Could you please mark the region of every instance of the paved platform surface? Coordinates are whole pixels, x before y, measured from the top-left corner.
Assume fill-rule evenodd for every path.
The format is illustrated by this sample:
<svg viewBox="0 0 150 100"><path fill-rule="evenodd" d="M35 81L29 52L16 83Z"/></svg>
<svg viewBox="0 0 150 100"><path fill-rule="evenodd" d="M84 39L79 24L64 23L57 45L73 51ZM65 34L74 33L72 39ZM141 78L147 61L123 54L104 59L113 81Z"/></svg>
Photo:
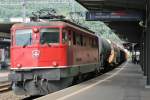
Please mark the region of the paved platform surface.
<svg viewBox="0 0 150 100"><path fill-rule="evenodd" d="M146 89L145 86L145 80L143 77L140 66L138 65L133 64L129 62L127 62L110 72L96 78L86 82L70 87L59 91L42 97L37 99L38 100L150 100L150 89Z"/></svg>
<svg viewBox="0 0 150 100"><path fill-rule="evenodd" d="M8 80L8 76L9 72L8 70L0 70L0 83L5 82L9 81Z"/></svg>

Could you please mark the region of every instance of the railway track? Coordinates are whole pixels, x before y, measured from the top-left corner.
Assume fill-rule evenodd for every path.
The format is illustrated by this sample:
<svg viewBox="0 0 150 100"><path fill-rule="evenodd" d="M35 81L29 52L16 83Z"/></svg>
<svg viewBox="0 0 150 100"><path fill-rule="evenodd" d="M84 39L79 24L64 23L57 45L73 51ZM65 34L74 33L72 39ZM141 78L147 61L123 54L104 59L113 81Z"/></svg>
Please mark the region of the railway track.
<svg viewBox="0 0 150 100"><path fill-rule="evenodd" d="M6 83L1 83L0 86L0 93L2 93L7 92L11 90L11 83L9 82L4 82Z"/></svg>

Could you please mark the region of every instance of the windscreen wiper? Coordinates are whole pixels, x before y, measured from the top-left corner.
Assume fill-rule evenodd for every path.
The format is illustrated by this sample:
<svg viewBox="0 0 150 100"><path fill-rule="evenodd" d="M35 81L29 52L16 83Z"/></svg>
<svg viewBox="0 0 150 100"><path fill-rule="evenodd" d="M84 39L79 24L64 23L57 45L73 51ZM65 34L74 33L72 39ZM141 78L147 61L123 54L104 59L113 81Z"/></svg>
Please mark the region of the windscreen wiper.
<svg viewBox="0 0 150 100"><path fill-rule="evenodd" d="M51 47L51 46L48 42L44 42L49 46L47 47Z"/></svg>
<svg viewBox="0 0 150 100"><path fill-rule="evenodd" d="M29 38L27 42L23 45L23 49L24 48L30 43L31 43L31 39L33 38Z"/></svg>
<svg viewBox="0 0 150 100"><path fill-rule="evenodd" d="M45 41L41 44L45 44L45 42L48 46L48 47L52 46L47 42Z"/></svg>
<svg viewBox="0 0 150 100"><path fill-rule="evenodd" d="M45 44L45 42L48 46L49 48L50 46L50 45L46 40L45 38L44 38L40 40L41 42L41 44Z"/></svg>

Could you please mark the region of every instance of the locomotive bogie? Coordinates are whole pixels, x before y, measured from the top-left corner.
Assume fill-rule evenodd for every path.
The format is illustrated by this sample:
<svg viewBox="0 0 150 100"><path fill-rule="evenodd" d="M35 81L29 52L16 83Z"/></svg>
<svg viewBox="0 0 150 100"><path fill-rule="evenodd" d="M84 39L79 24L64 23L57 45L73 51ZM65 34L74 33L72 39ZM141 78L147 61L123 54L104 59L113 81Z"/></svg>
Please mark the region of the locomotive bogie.
<svg viewBox="0 0 150 100"><path fill-rule="evenodd" d="M90 72L94 72L98 67L98 65L96 64L88 64L86 65L74 66L67 68L45 69L38 69L23 71L13 71L9 76L9 77L12 82L13 89L16 94L21 95L25 95L23 94L30 95L45 95L52 92L54 92L58 90L57 88L62 89L72 84L73 80L68 82L65 81L65 83L64 82L63 80L68 80L71 78L73 79L73 77L78 76L82 74L85 74ZM43 83L49 85L46 87L45 85L46 90L49 86L49 88L57 83L58 84L59 84L57 87L52 90L50 89L44 91L43 89L42 92L39 93L40 88L42 88L42 86L40 85L35 85L41 83L42 81L46 81L48 83ZM46 92L46 91L50 91L47 94ZM61 84L62 84L66 84L62 86L62 85ZM42 94L43 93L45 94Z"/></svg>

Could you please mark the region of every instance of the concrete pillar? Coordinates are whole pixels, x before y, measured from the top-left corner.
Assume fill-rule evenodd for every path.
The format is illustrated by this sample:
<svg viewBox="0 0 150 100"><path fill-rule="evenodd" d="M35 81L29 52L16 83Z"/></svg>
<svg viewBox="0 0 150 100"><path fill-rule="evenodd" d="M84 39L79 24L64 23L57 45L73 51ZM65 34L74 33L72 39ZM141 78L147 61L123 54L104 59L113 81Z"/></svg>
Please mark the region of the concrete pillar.
<svg viewBox="0 0 150 100"><path fill-rule="evenodd" d="M147 54L146 52L147 56L147 85L150 89L150 4L149 0L147 0L147 5L148 3L147 8L147 17L146 15L147 19L147 24L146 22L147 26L146 39L146 41L147 45L146 43L147 49Z"/></svg>
<svg viewBox="0 0 150 100"><path fill-rule="evenodd" d="M140 64L143 72L144 70L144 63L143 65L144 58L143 53L144 55L143 47L143 43L141 41L140 48Z"/></svg>
<svg viewBox="0 0 150 100"><path fill-rule="evenodd" d="M135 56L134 47L134 43L132 43L132 62L134 62Z"/></svg>
<svg viewBox="0 0 150 100"><path fill-rule="evenodd" d="M147 76L147 49L146 36L146 32L144 32L144 67L143 68L144 72L144 76Z"/></svg>
<svg viewBox="0 0 150 100"><path fill-rule="evenodd" d="M147 84L149 87L150 83L150 26L149 24L147 31L146 37L147 47Z"/></svg>
<svg viewBox="0 0 150 100"><path fill-rule="evenodd" d="M143 73L144 71L144 30L141 36L140 47L140 63Z"/></svg>

